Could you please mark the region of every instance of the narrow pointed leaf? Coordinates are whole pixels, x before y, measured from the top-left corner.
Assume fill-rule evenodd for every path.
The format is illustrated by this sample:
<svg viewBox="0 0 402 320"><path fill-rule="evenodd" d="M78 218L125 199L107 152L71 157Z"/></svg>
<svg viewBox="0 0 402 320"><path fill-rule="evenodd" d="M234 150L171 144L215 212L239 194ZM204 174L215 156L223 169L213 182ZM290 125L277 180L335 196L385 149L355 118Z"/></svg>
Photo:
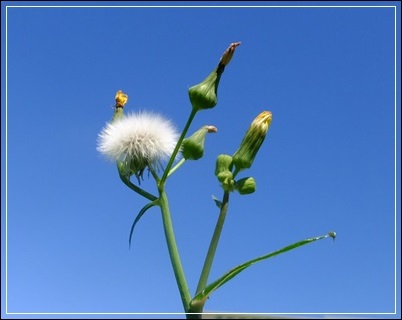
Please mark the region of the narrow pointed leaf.
<svg viewBox="0 0 402 320"><path fill-rule="evenodd" d="M222 202L219 200L213 195L212 198L215 203L220 210L222 207Z"/></svg>
<svg viewBox="0 0 402 320"><path fill-rule="evenodd" d="M328 234L312 238L305 239L282 248L278 250L256 258L248 261L242 264L237 266L226 273L218 279L210 284L192 300L191 305L197 306L197 305L205 303L206 299L217 289L230 280L241 272L255 263L278 255L312 242L326 238L331 237L336 233L333 232L328 233Z"/></svg>
<svg viewBox="0 0 402 320"><path fill-rule="evenodd" d="M142 208L135 219L131 227L129 238L129 248L131 248L131 244L133 232L135 227L137 223L148 209L156 205L156 201L149 203Z"/></svg>

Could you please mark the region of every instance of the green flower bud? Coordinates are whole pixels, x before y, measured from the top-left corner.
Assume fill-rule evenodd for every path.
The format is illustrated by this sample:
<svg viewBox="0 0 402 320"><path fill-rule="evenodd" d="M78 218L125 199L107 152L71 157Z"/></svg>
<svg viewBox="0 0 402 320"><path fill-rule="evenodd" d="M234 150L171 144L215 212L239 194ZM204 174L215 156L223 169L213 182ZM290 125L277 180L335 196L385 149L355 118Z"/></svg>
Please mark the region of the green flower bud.
<svg viewBox="0 0 402 320"><path fill-rule="evenodd" d="M233 173L230 171L223 171L217 174L217 179L218 177L219 182L224 183L224 181L228 180L232 180L233 178Z"/></svg>
<svg viewBox="0 0 402 320"><path fill-rule="evenodd" d="M199 84L192 86L189 90L189 95L190 101L194 109L200 110L205 109L213 108L217 103L217 91L220 78L222 72L218 73L218 68L216 68L204 81Z"/></svg>
<svg viewBox="0 0 402 320"><path fill-rule="evenodd" d="M218 174L218 180L222 183L221 185L225 192L226 191L231 192L235 190L236 188L236 183L234 179L233 180L233 176L232 172L228 171L225 171Z"/></svg>
<svg viewBox="0 0 402 320"><path fill-rule="evenodd" d="M236 173L243 169L250 168L258 151L262 144L264 140L270 124L272 120L272 113L268 111L263 111L254 119L251 125L247 131L245 136L242 141L240 146L233 156L233 162L236 167Z"/></svg>
<svg viewBox="0 0 402 320"><path fill-rule="evenodd" d="M217 92L220 79L221 76L224 71L225 67L230 61L235 51L235 48L241 43L239 42L235 43L232 43L222 56L218 65L210 74L205 80L200 83L189 88L189 96L191 104L194 109L199 110L213 108L217 103Z"/></svg>
<svg viewBox="0 0 402 320"><path fill-rule="evenodd" d="M222 154L218 156L216 162L215 175L218 176L221 172L225 172L227 171L231 172L233 167L232 161L232 157L230 155Z"/></svg>
<svg viewBox="0 0 402 320"><path fill-rule="evenodd" d="M236 189L236 185L235 180L231 179L232 180L227 179L229 180L225 180L222 184L222 187L224 191L231 192L232 192Z"/></svg>
<svg viewBox="0 0 402 320"><path fill-rule="evenodd" d="M248 178L243 178L237 181L236 184L236 189L241 195L250 194L256 191L256 183L253 177L246 177Z"/></svg>
<svg viewBox="0 0 402 320"><path fill-rule="evenodd" d="M226 191L230 191L230 192L235 190L236 186L235 182L233 178L233 174L231 171L233 167L232 161L232 157L228 155L224 154L222 154L217 157L215 170L215 174L221 184L222 188Z"/></svg>
<svg viewBox="0 0 402 320"><path fill-rule="evenodd" d="M213 126L203 126L190 137L183 140L182 145L182 154L185 159L193 160L197 160L203 156L204 150L204 146L205 138L207 133L213 133L217 132L217 128Z"/></svg>

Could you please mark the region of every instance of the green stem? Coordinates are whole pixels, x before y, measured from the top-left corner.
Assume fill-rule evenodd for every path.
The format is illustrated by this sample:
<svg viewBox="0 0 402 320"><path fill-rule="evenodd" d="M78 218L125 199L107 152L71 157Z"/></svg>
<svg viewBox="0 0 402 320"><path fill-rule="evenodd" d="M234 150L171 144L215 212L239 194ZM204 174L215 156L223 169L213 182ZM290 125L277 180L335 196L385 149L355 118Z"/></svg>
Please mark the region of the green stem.
<svg viewBox="0 0 402 320"><path fill-rule="evenodd" d="M223 226L228 208L229 196L229 192L225 191L223 197L222 203L219 216L213 235L204 264L198 284L195 296L196 295L199 294L206 286L215 254Z"/></svg>
<svg viewBox="0 0 402 320"><path fill-rule="evenodd" d="M164 230L169 252L170 258L179 290L185 312L188 312L190 305L191 297L186 280L182 266L176 242L173 229L169 206L167 196L163 188L159 188L159 203L162 213Z"/></svg>
<svg viewBox="0 0 402 320"><path fill-rule="evenodd" d="M154 171L151 166L148 166L148 168L156 182L157 183L159 183L159 179L160 180L156 172L155 173L155 169Z"/></svg>
<svg viewBox="0 0 402 320"><path fill-rule="evenodd" d="M168 177L174 173L179 167L185 163L186 160L187 159L183 158L169 171L168 176Z"/></svg>
<svg viewBox="0 0 402 320"><path fill-rule="evenodd" d="M157 197L147 192L141 188L132 183L122 172L120 167L121 167L119 163L117 163L119 175L121 179L129 188L146 198L152 201L158 199Z"/></svg>
<svg viewBox="0 0 402 320"><path fill-rule="evenodd" d="M191 113L183 130L174 150L170 159L166 167L163 175L159 184L162 188L168 176L170 170L176 157L178 152L179 152L181 145L190 126L198 110L194 108L193 107Z"/></svg>
<svg viewBox="0 0 402 320"><path fill-rule="evenodd" d="M236 168L235 169L235 170L233 174L233 180L235 178L240 171L240 169Z"/></svg>

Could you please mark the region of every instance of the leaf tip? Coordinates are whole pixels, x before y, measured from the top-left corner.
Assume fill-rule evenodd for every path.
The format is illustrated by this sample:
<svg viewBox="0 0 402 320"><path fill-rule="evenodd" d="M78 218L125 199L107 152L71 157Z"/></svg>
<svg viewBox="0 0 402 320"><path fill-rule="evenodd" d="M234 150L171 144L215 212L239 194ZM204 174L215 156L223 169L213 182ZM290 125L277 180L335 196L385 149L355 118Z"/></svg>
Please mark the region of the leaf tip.
<svg viewBox="0 0 402 320"><path fill-rule="evenodd" d="M222 207L222 202L219 200L213 195L212 194L212 198L218 208L221 209Z"/></svg>
<svg viewBox="0 0 402 320"><path fill-rule="evenodd" d="M336 237L336 232L332 231L331 230L328 234L328 236L332 238L334 241Z"/></svg>

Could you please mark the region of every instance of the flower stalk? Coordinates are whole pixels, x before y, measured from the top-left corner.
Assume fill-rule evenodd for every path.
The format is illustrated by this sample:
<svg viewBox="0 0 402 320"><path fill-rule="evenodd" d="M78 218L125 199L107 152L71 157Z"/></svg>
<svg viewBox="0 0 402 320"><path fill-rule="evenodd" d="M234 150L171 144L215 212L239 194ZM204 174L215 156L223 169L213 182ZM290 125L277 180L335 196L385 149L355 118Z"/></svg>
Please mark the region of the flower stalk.
<svg viewBox="0 0 402 320"><path fill-rule="evenodd" d="M206 287L211 269L213 261L219 241L225 220L228 209L229 201L229 192L225 191L223 197L219 215L214 231L209 247L204 264L202 270L197 287L195 295L199 294ZM200 311L202 313L202 307Z"/></svg>
<svg viewBox="0 0 402 320"><path fill-rule="evenodd" d="M179 254L175 238L172 222L168 201L168 199L163 187L159 189L159 199L158 203L161 209L163 221L163 225L167 244L170 258L174 272L177 284L185 312L188 312L190 305L191 297L190 293L184 273Z"/></svg>
<svg viewBox="0 0 402 320"><path fill-rule="evenodd" d="M166 167L163 175L159 182L159 187L163 187L165 183L171 168L172 168L173 163L181 147L181 145L194 118L198 110L197 110L193 108L190 114L186 124L179 138L171 157Z"/></svg>

